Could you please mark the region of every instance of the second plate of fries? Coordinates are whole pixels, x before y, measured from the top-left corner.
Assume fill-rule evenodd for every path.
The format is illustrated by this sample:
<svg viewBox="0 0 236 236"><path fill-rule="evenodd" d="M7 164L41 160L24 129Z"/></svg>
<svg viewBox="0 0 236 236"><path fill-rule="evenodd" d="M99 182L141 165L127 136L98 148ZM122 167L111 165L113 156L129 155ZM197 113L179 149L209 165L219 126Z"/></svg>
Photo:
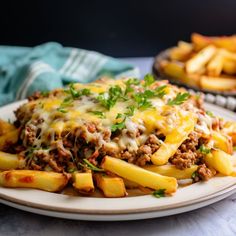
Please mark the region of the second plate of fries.
<svg viewBox="0 0 236 236"><path fill-rule="evenodd" d="M230 36L212 37L208 37L195 33L191 34L191 42L179 41L177 45L160 53L156 58L153 67L154 74L163 79L167 79L176 84L203 91L217 94L230 95L236 96L236 35Z"/></svg>

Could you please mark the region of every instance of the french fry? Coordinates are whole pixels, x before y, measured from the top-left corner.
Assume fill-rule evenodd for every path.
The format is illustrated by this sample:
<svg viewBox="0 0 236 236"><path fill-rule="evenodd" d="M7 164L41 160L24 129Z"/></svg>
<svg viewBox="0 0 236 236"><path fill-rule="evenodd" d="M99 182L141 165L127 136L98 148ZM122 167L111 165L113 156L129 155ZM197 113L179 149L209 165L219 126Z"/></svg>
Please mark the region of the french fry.
<svg viewBox="0 0 236 236"><path fill-rule="evenodd" d="M236 35L229 36L213 37L209 37L205 36L195 33L193 33L191 37L191 40L194 46L195 50L200 50L205 47L209 45L213 45L217 47L226 49L232 52L236 52Z"/></svg>
<svg viewBox="0 0 236 236"><path fill-rule="evenodd" d="M22 158L21 160L17 154L13 154L2 152L0 150L0 170L7 170L14 169L23 168L25 164L25 162Z"/></svg>
<svg viewBox="0 0 236 236"><path fill-rule="evenodd" d="M236 145L236 122L232 121L227 121L224 125L223 130L221 130L232 138L233 145Z"/></svg>
<svg viewBox="0 0 236 236"><path fill-rule="evenodd" d="M229 154L232 154L233 152L233 150L232 139L226 135L223 134L215 131L212 131L212 138L214 141L214 147L219 149Z"/></svg>
<svg viewBox="0 0 236 236"><path fill-rule="evenodd" d="M102 168L113 173L117 174L117 175L134 182L144 187L148 187L155 190L161 189L165 189L166 194L167 193L172 193L176 191L177 189L177 181L175 178L171 177L163 176L144 169L135 165L131 164L119 159L107 156L103 159L102 166Z"/></svg>
<svg viewBox="0 0 236 236"><path fill-rule="evenodd" d="M97 186L101 189L105 197L115 198L116 197L123 197L127 195L123 179L119 177L113 177L101 174L95 174L95 178Z"/></svg>
<svg viewBox="0 0 236 236"><path fill-rule="evenodd" d="M194 46L194 48L197 52L198 51L211 44L212 42L211 38L209 37L203 36L197 33L193 33L191 36L191 40Z"/></svg>
<svg viewBox="0 0 236 236"><path fill-rule="evenodd" d="M4 135L4 134L8 133L8 132L16 129L14 125L10 124L10 123L0 119L0 136Z"/></svg>
<svg viewBox="0 0 236 236"><path fill-rule="evenodd" d="M236 61L235 61L231 59L225 59L223 62L223 72L229 75L231 75L236 74Z"/></svg>
<svg viewBox="0 0 236 236"><path fill-rule="evenodd" d="M232 77L226 77L220 76L222 77L217 77L201 76L200 79L200 87L204 89L211 90L227 91L231 90L235 90L236 88L236 78Z"/></svg>
<svg viewBox="0 0 236 236"><path fill-rule="evenodd" d="M75 173L72 175L73 181L73 187L80 192L84 194L89 194L93 192L94 192L94 187L92 173L88 173L90 172L86 173Z"/></svg>
<svg viewBox="0 0 236 236"><path fill-rule="evenodd" d="M192 51L193 48L191 44L183 41L179 41L181 42L178 42L178 46L173 48L170 50L170 54L169 55L172 60L174 60L183 61L187 59Z"/></svg>
<svg viewBox="0 0 236 236"><path fill-rule="evenodd" d="M164 143L162 143L159 149L151 156L151 160L153 164L158 165L163 165L167 163L170 157L174 155L176 151L182 143L186 140L188 136L194 129L194 128L196 121L194 114L189 112L188 114L185 114L185 116L181 118L181 124L177 127L169 134L166 137Z"/></svg>
<svg viewBox="0 0 236 236"><path fill-rule="evenodd" d="M178 81L182 83L186 83L192 86L196 86L198 87L200 82L200 78L199 75L193 75L195 74L188 75L185 73L184 64L182 64L178 62L167 62L167 61L161 64L161 66L162 70L165 74L178 80Z"/></svg>
<svg viewBox="0 0 236 236"><path fill-rule="evenodd" d="M223 53L217 52L209 62L207 66L207 71L209 76L219 76L221 73L223 69L224 56L221 54Z"/></svg>
<svg viewBox="0 0 236 236"><path fill-rule="evenodd" d="M197 73L202 70L202 69L214 55L216 53L216 49L214 46L210 45L203 49L190 59L186 62L186 72L190 74L195 73Z"/></svg>
<svg viewBox="0 0 236 236"><path fill-rule="evenodd" d="M210 154L206 155L205 159L204 159L207 165L208 166L214 169L220 173L224 175L231 175L231 174L233 171L233 167L232 156L228 154L221 150L217 149L216 150L212 150Z"/></svg>
<svg viewBox="0 0 236 236"><path fill-rule="evenodd" d="M193 165L190 167L183 170L181 170L175 167L175 165L164 165L160 166L152 165L148 165L144 167L145 169L159 174L162 175L176 178L177 179L186 179L191 178L192 174L196 171L198 167L197 165Z"/></svg>
<svg viewBox="0 0 236 236"><path fill-rule="evenodd" d="M68 182L68 177L65 175L61 173L51 172L40 171L30 170L10 170L8 171L4 171L0 173L0 186L6 187L21 188L31 188L44 190L50 192L57 192L61 190L65 187Z"/></svg>
<svg viewBox="0 0 236 236"><path fill-rule="evenodd" d="M14 130L13 130L9 132L4 134L5 135L0 136L0 151L3 150L4 150L5 145L8 144L15 144L18 140L19 131L20 130L16 129Z"/></svg>

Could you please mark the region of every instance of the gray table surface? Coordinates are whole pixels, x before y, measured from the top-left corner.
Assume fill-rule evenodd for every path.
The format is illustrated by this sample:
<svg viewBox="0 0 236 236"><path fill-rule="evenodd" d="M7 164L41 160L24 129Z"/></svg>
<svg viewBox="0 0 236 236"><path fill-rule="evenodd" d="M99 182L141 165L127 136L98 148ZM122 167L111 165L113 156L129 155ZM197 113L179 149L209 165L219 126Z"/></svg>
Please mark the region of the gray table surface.
<svg viewBox="0 0 236 236"><path fill-rule="evenodd" d="M137 235L169 235L182 236L186 235L197 236L202 235L206 236L211 235L218 236L228 235L226 236L236 235L236 193L226 199L219 202L194 211L173 216L146 220L119 222L103 222L81 221L77 221L60 219L38 215L22 211L0 204L0 235L25 235L23 236L34 235L50 236L71 235L110 235L114 236ZM129 58L125 60L137 65L140 69L142 75L150 71L152 62L152 58Z"/></svg>

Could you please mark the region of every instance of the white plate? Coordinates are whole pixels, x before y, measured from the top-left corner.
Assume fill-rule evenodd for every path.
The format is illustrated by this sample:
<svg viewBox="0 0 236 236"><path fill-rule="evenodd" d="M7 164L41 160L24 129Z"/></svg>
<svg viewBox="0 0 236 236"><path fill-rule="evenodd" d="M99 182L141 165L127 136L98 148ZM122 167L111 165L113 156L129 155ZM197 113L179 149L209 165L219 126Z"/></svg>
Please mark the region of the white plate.
<svg viewBox="0 0 236 236"><path fill-rule="evenodd" d="M7 205L24 210L40 214L64 218L86 220L106 220L110 221L117 220L128 220L152 218L176 214L188 211L202 207L223 199L236 191L236 177L216 177L206 182L196 183L187 187L181 188L171 197L167 197L158 199L150 195L133 197L108 199L109 198L98 198L62 195L63 194L50 193L38 190L26 189L20 189L0 188L0 202ZM0 117L6 120L13 120L14 116L13 111L23 102L19 102L0 108ZM227 119L231 120L235 119L235 114L222 108L208 104L205 106L215 114Z"/></svg>

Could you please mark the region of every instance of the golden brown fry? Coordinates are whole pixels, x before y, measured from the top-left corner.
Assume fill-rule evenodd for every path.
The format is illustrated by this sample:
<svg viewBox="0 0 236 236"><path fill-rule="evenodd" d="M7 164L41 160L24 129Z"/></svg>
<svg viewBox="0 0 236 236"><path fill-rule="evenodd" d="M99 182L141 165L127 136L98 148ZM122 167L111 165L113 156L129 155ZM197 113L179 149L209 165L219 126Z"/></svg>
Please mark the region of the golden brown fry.
<svg viewBox="0 0 236 236"><path fill-rule="evenodd" d="M152 165L148 165L144 167L145 169L162 175L176 178L177 179L186 179L191 178L192 174L196 171L198 167L197 165L193 165L190 167L183 170L177 169L175 165L164 165L160 166Z"/></svg>
<svg viewBox="0 0 236 236"><path fill-rule="evenodd" d="M8 171L4 171L0 173L0 186L6 187L21 188L30 188L39 189L51 192L57 192L61 190L67 185L68 181L68 176L65 175L61 173L51 172L40 171L28 170L10 170Z"/></svg>
<svg viewBox="0 0 236 236"><path fill-rule="evenodd" d="M214 169L220 173L226 175L231 175L231 174L233 171L233 167L232 156L228 154L221 150L217 149L218 150L212 150L211 153L206 156L204 160L208 166Z"/></svg>
<svg viewBox="0 0 236 236"><path fill-rule="evenodd" d="M183 61L187 59L190 55L192 51L193 48L191 44L186 42L180 41L179 43L178 41L178 46L171 49L169 54L170 58L170 59L174 60Z"/></svg>
<svg viewBox="0 0 236 236"><path fill-rule="evenodd" d="M195 50L200 50L205 47L209 45L213 45L217 47L226 49L232 52L236 52L236 35L229 36L213 37L209 37L205 36L195 33L193 33L191 37L192 42L194 46Z"/></svg>
<svg viewBox="0 0 236 236"><path fill-rule="evenodd" d="M90 172L86 173L74 173L72 177L73 177L73 187L80 192L84 194L89 194L93 192L94 192L94 187L92 173L88 173Z"/></svg>
<svg viewBox="0 0 236 236"><path fill-rule="evenodd" d="M214 141L214 147L215 147L229 154L232 154L233 152L233 148L232 141L231 137L228 136L218 132L214 131L212 131L212 138Z"/></svg>
<svg viewBox="0 0 236 236"><path fill-rule="evenodd" d="M7 170L14 169L23 168L25 164L25 161L18 156L17 154L13 154L2 152L0 150L0 170Z"/></svg>
<svg viewBox="0 0 236 236"><path fill-rule="evenodd" d="M231 75L236 74L236 61L235 61L231 59L225 59L223 63L223 72L226 74Z"/></svg>
<svg viewBox="0 0 236 236"><path fill-rule="evenodd" d="M97 187L101 189L105 197L115 198L116 197L123 197L127 195L127 194L123 179L119 177L114 177L108 176L104 174L95 174L95 178L97 186Z"/></svg>
<svg viewBox="0 0 236 236"><path fill-rule="evenodd" d="M227 121L224 125L223 130L222 130L225 134L229 135L232 139L233 144L235 147L236 143L236 122L232 121Z"/></svg>
<svg viewBox="0 0 236 236"><path fill-rule="evenodd" d="M113 173L117 174L117 175L134 182L144 187L148 187L155 190L161 189L165 189L166 194L167 193L172 193L176 191L177 189L177 181L174 177L163 176L144 169L135 165L131 164L119 159L107 156L103 159L102 168Z"/></svg>
<svg viewBox="0 0 236 236"><path fill-rule="evenodd" d="M201 76L200 79L200 84L201 88L209 90L213 90L226 91L235 90L236 88L236 78L232 77L226 77L220 76L222 77L217 77Z"/></svg>
<svg viewBox="0 0 236 236"><path fill-rule="evenodd" d="M186 62L186 72L189 74L197 73L202 70L202 69L209 61L214 55L216 53L216 49L214 46L210 45L203 49L190 59Z"/></svg>
<svg viewBox="0 0 236 236"><path fill-rule="evenodd" d="M3 134L5 135L0 136L0 151L5 149L5 146L10 144L14 144L18 141L19 131L18 129L14 129L16 130L8 131L10 132Z"/></svg>
<svg viewBox="0 0 236 236"><path fill-rule="evenodd" d="M10 124L10 123L0 119L0 136L1 136L11 131L16 129L14 125Z"/></svg>
<svg viewBox="0 0 236 236"><path fill-rule="evenodd" d="M209 76L219 76L221 73L223 69L224 55L218 51L217 52L209 62L207 66L207 71Z"/></svg>

